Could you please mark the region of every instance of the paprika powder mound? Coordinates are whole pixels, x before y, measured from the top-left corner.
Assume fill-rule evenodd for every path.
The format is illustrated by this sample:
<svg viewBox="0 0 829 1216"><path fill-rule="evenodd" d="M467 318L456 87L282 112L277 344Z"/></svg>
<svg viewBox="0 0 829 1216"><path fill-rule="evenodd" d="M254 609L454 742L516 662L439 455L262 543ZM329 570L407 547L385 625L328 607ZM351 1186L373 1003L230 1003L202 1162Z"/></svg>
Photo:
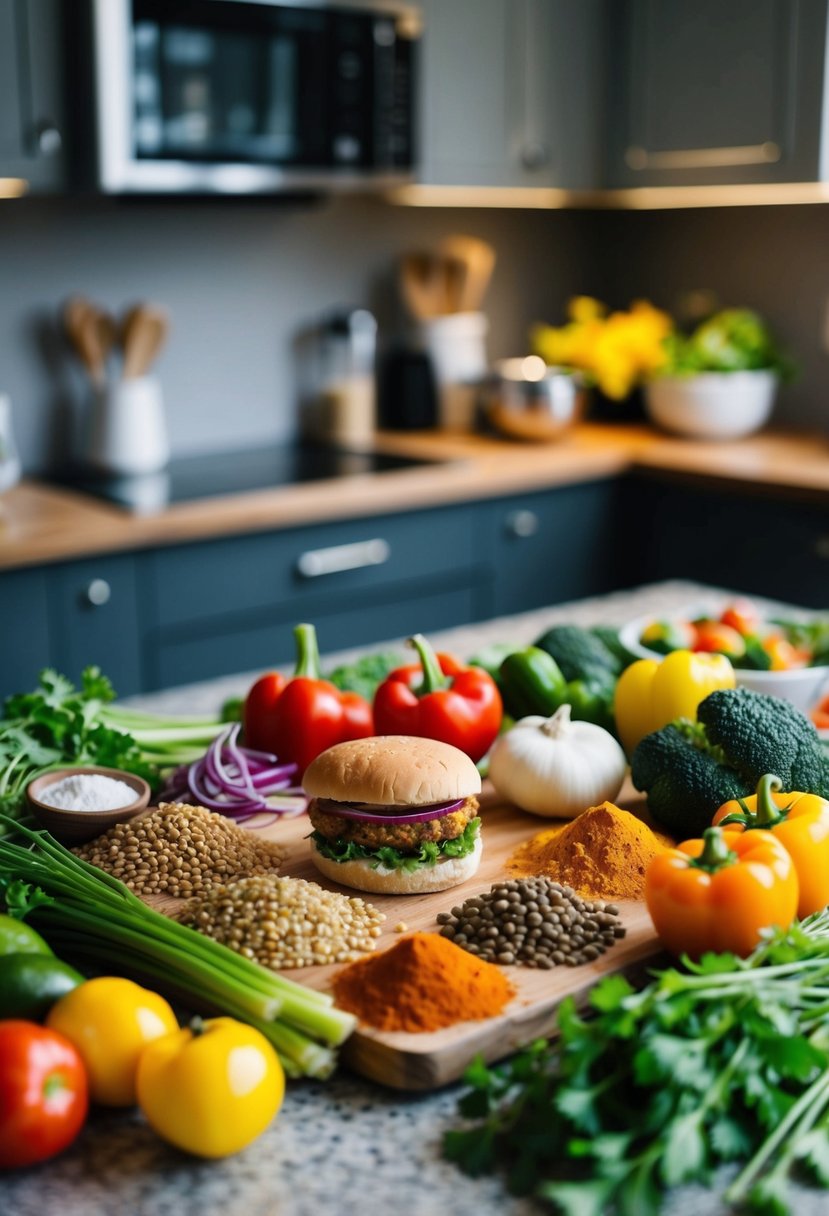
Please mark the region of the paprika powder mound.
<svg viewBox="0 0 829 1216"><path fill-rule="evenodd" d="M333 989L337 1006L356 1015L360 1020L377 1029L388 1031L423 1032L434 1031L466 1020L481 1020L498 1015L515 994L514 988L497 966L477 959L437 933L416 933L402 939L383 953L359 960L338 973L334 980Z"/></svg>
<svg viewBox="0 0 829 1216"><path fill-rule="evenodd" d="M567 824L541 832L519 847L508 861L508 870L515 876L545 876L589 898L644 899L645 874L652 859L673 844L670 839L654 832L633 814L606 802L599 806L590 808Z"/></svg>

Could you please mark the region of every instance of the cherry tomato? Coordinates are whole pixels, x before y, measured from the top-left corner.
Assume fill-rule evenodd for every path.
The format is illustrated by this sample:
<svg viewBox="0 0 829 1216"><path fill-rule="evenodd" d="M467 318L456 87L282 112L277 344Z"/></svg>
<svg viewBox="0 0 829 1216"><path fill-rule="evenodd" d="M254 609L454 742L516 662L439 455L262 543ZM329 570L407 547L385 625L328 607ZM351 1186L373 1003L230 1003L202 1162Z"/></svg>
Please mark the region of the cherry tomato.
<svg viewBox="0 0 829 1216"><path fill-rule="evenodd" d="M719 619L721 623L730 627L742 635L747 636L757 633L760 623L760 619L754 607L749 600L738 599L729 604L721 614Z"/></svg>
<svg viewBox="0 0 829 1216"><path fill-rule="evenodd" d="M829 729L829 696L827 696L810 711L810 718L818 729Z"/></svg>
<svg viewBox="0 0 829 1216"><path fill-rule="evenodd" d="M75 1138L83 1125L88 1109L87 1077L79 1053L62 1035L33 1023L20 1020L0 1021L0 1169L27 1166L49 1158L65 1149Z"/></svg>
<svg viewBox="0 0 829 1216"><path fill-rule="evenodd" d="M742 657L745 653L746 647L743 638L739 632L730 626L714 621L704 620L695 623L696 634L693 649L697 651L710 652L723 654L730 658L736 659Z"/></svg>

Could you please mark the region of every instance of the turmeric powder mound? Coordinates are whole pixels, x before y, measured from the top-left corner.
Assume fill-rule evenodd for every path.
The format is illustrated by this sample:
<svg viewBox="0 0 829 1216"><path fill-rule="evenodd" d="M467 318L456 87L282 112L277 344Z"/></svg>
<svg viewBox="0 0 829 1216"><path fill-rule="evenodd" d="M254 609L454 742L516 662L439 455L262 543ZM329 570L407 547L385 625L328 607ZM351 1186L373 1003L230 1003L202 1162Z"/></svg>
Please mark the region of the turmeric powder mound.
<svg viewBox="0 0 829 1216"><path fill-rule="evenodd" d="M651 859L673 844L668 838L656 833L631 813L606 802L587 810L569 823L541 832L518 848L508 861L509 872L518 877L545 876L566 886L589 898L640 899L644 897L645 874Z"/></svg>
<svg viewBox="0 0 829 1216"><path fill-rule="evenodd" d="M468 1020L481 1020L499 1014L516 991L497 966L478 959L438 934L416 933L402 939L383 953L363 958L342 970L335 978L333 987L336 1004L372 1027L387 1031L428 1032Z"/></svg>

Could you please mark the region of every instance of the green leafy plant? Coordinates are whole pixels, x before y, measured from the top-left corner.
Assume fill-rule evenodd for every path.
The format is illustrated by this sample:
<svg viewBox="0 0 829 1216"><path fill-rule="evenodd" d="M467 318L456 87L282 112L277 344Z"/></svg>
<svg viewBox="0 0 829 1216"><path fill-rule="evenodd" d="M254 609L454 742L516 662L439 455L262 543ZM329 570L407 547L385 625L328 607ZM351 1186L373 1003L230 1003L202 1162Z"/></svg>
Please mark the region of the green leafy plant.
<svg viewBox="0 0 829 1216"><path fill-rule="evenodd" d="M667 361L658 371L658 375L689 376L705 372L733 372L751 370L773 370L784 379L792 379L795 370L794 364L780 349L763 319L752 310L740 308L722 310L706 319L689 335L674 331L664 339L663 346Z"/></svg>
<svg viewBox="0 0 829 1216"><path fill-rule="evenodd" d="M718 1166L737 1161L743 1166L725 1194L726 1201L775 1216L789 1212L788 1187L792 1175L829 1188L829 910L764 943L745 961L730 955L706 955L698 965L662 970L639 992L618 974L604 979L589 994L589 1018L579 1015L572 1000L564 1001L559 1014L560 1038L554 1043L538 1042L501 1067L472 1066L465 1077L471 1089L461 1099L460 1112L470 1123L445 1135L444 1154L472 1176L503 1167L511 1192L545 1199L566 1216L650 1216L659 1212L665 1189L687 1182L710 1182Z"/></svg>
<svg viewBox="0 0 829 1216"><path fill-rule="evenodd" d="M218 718L182 719L161 717L111 704L116 696L109 680L96 666L85 668L77 688L65 677L51 669L41 671L38 687L32 692L14 695L6 700L0 722L0 812L13 815L21 812L28 783L44 771L69 765L97 765L134 772L157 785L162 770L198 759L222 726Z"/></svg>

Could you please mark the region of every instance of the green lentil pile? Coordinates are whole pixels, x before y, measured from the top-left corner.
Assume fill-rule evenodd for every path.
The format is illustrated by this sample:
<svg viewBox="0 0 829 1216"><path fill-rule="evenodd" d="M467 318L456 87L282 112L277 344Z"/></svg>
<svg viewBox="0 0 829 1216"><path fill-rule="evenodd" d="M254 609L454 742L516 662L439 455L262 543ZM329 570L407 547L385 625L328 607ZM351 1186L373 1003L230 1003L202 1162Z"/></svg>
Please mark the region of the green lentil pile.
<svg viewBox="0 0 829 1216"><path fill-rule="evenodd" d="M188 898L206 891L215 885L246 875L261 875L276 872L284 858L284 849L275 843L264 840L218 813L180 803L163 803L149 814L114 826L100 836L74 850L79 857L118 878L140 896L160 894Z"/></svg>
<svg viewBox="0 0 829 1216"><path fill-rule="evenodd" d="M190 901L179 917L180 921L247 957L275 971L316 964L352 962L375 947L385 916L362 899L326 890L315 883L299 879L271 877L251 877L229 884L215 887L201 898Z"/></svg>
<svg viewBox="0 0 829 1216"><path fill-rule="evenodd" d="M505 965L516 964L545 969L559 965L576 966L596 959L626 935L615 905L581 898L570 888L543 877L508 880L492 885L490 892L468 898L463 904L437 916L442 935L483 960Z"/></svg>

